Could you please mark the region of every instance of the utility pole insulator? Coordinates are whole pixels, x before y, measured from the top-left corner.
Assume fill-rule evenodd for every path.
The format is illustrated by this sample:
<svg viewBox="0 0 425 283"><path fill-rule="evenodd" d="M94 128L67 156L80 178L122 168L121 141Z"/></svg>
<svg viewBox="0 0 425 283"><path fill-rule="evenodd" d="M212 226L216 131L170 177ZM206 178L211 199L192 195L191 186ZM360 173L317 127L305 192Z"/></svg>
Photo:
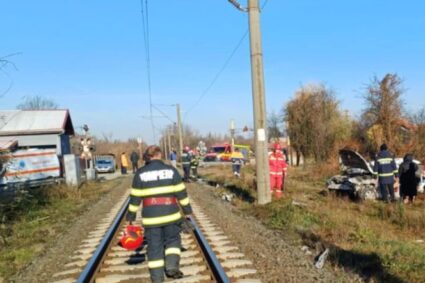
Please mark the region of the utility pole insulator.
<svg viewBox="0 0 425 283"><path fill-rule="evenodd" d="M229 2L239 10L243 12L248 12L248 9L243 7L242 6L242 5L235 0L228 0Z"/></svg>

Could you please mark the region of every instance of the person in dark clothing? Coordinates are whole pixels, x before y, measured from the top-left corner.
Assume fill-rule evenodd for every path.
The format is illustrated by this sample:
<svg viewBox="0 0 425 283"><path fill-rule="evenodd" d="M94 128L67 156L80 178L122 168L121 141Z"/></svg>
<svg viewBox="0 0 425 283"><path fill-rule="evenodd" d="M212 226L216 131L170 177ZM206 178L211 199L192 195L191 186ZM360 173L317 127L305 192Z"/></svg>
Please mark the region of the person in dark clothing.
<svg viewBox="0 0 425 283"><path fill-rule="evenodd" d="M139 158L140 158L138 153L135 151L133 151L130 156L130 159L132 164L133 174L138 170L138 164Z"/></svg>
<svg viewBox="0 0 425 283"><path fill-rule="evenodd" d="M288 149L287 148L283 148L283 155L284 153L286 163L289 165L289 158Z"/></svg>
<svg viewBox="0 0 425 283"><path fill-rule="evenodd" d="M418 165L413 162L413 154L406 154L403 163L400 165L399 170L400 192L402 198L405 203L410 202L412 204L417 194L417 187L421 179L415 174L418 170Z"/></svg>
<svg viewBox="0 0 425 283"><path fill-rule="evenodd" d="M181 156L181 160L184 173L184 179L183 177L184 182L190 182L190 176L191 162L191 158L192 160L190 153L189 154L190 148L187 146L186 145Z"/></svg>
<svg viewBox="0 0 425 283"><path fill-rule="evenodd" d="M199 158L196 154L192 154L191 157L191 166L192 176L195 181L198 179L198 174Z"/></svg>
<svg viewBox="0 0 425 283"><path fill-rule="evenodd" d="M388 202L388 192L390 195L391 201L395 201L394 188L394 184L395 180L398 176L398 172L396 164L394 159L392 155L388 150L387 144L381 144L380 151L377 156L375 162L373 170L374 174L378 176L378 182L381 194L382 201Z"/></svg>
<svg viewBox="0 0 425 283"><path fill-rule="evenodd" d="M177 153L174 148L172 148L169 155L169 159L171 162L172 166L176 168L177 166Z"/></svg>
<svg viewBox="0 0 425 283"><path fill-rule="evenodd" d="M164 282L164 273L168 278L179 279L184 276L180 269L181 241L180 233L186 220L184 219L193 213L185 186L182 181L181 177L176 168L166 164L161 160L162 154L161 149L157 146L149 146L144 155L146 165L138 170L134 177L130 197L130 201L126 218L129 224L135 221L137 212L141 203L143 202L142 211L142 224L145 230L145 235L147 243L147 261L152 283Z"/></svg>

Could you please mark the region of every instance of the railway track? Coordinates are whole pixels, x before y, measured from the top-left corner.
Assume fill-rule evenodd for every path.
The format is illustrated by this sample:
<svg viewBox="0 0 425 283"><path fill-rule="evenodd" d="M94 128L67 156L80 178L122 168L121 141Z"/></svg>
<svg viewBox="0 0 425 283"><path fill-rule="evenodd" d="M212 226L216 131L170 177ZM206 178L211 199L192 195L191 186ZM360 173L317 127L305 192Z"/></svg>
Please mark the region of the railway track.
<svg viewBox="0 0 425 283"><path fill-rule="evenodd" d="M64 270L53 275L52 282L61 283L86 282L113 283L150 282L145 252L145 248L138 251L128 251L117 245L121 233L124 229L124 220L128 204L128 195L125 195L98 224L83 242L70 258L70 262L64 266ZM182 234L182 240L181 269L185 276L178 280L165 280L169 282L229 282L252 283L261 282L258 277L251 261L245 259L245 255L231 241L219 227L204 214L199 206L192 202L193 213L194 217L190 219L195 227L195 232L188 234ZM141 224L139 216L136 224Z"/></svg>

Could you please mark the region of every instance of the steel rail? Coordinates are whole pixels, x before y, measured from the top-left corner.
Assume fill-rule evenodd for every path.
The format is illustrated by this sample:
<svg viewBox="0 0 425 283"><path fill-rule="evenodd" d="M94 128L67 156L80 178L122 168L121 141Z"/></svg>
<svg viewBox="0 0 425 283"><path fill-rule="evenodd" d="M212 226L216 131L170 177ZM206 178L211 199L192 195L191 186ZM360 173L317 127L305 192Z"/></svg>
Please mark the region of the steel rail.
<svg viewBox="0 0 425 283"><path fill-rule="evenodd" d="M94 253L77 280L76 283L91 283L95 281L96 274L101 267L103 261L107 254L113 240L114 240L124 218L128 207L130 198L127 198L119 212ZM229 283L230 281L226 273L209 244L207 240L202 233L194 217L189 217L189 221L193 224L194 229L193 233L196 239L213 276L215 281L219 283Z"/></svg>
<svg viewBox="0 0 425 283"><path fill-rule="evenodd" d="M221 264L217 258L214 252L208 243L207 239L203 235L194 217L188 217L192 223L194 227L194 234L203 253L205 258L207 261L216 282L221 283L230 283L230 280L227 275Z"/></svg>
<svg viewBox="0 0 425 283"><path fill-rule="evenodd" d="M89 283L94 282L95 276L99 270L101 266L103 260L109 248L112 241L113 241L125 215L128 207L130 198L128 197L113 222L111 226L106 233L90 260L85 267L77 281L77 283Z"/></svg>

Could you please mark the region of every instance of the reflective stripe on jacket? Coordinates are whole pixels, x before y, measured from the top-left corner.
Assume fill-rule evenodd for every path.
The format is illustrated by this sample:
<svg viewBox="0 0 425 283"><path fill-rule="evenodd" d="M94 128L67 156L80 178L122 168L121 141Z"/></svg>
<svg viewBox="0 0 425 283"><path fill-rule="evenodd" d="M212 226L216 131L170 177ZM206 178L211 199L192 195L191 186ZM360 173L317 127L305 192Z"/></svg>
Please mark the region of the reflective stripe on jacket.
<svg viewBox="0 0 425 283"><path fill-rule="evenodd" d="M183 152L181 157L182 161L182 165L185 166L190 166L191 160L191 155L189 153L185 152Z"/></svg>
<svg viewBox="0 0 425 283"><path fill-rule="evenodd" d="M379 183L384 184L393 184L394 182L394 177L398 177L398 172L397 167L395 161L393 157L389 151L385 150L386 151L381 151L379 152L375 161L374 168L373 167L374 174L378 176L379 182Z"/></svg>
<svg viewBox="0 0 425 283"><path fill-rule="evenodd" d="M282 153L278 152L274 153L269 154L269 160L270 174L273 175L279 174L283 172L286 172L287 168L287 164L284 157Z"/></svg>
<svg viewBox="0 0 425 283"><path fill-rule="evenodd" d="M165 164L160 160L153 160L137 171L134 177L130 197L130 202L127 215L127 221L135 221L137 211L143 198L158 197L176 197L179 204L169 204L149 206L142 208L142 223L144 227L157 227L181 221L182 217L179 206L181 207L184 214L190 214L192 211L186 189L177 170L173 167Z"/></svg>
<svg viewBox="0 0 425 283"><path fill-rule="evenodd" d="M243 164L244 159L244 155L240 152L236 151L231 154L231 160L233 164Z"/></svg>
<svg viewBox="0 0 425 283"><path fill-rule="evenodd" d="M199 164L199 160L198 157L194 156L196 157L194 157L191 159L191 163L190 163L192 168L197 168Z"/></svg>

